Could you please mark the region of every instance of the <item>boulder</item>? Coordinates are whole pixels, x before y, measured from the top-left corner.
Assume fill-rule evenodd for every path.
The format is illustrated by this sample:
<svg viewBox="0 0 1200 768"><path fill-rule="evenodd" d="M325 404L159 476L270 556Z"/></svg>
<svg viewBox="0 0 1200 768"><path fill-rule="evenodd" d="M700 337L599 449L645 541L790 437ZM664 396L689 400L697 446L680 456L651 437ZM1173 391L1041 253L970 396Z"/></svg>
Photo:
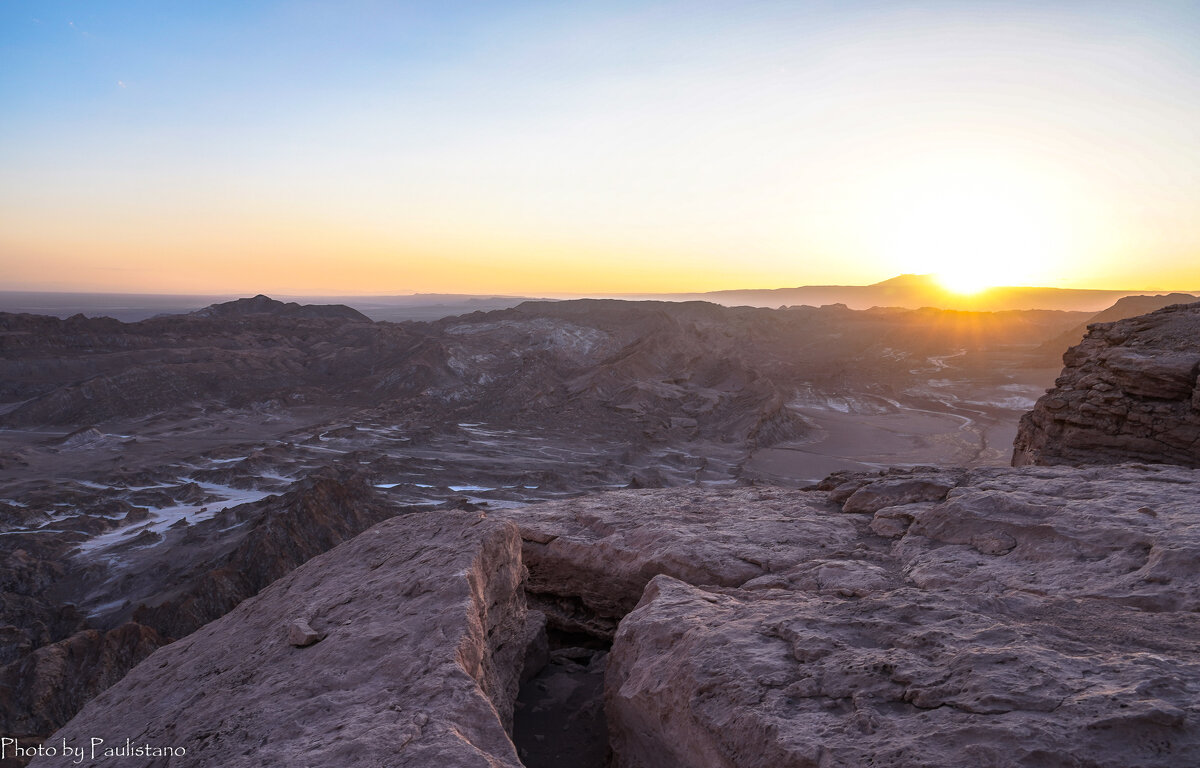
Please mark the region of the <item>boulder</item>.
<svg viewBox="0 0 1200 768"><path fill-rule="evenodd" d="M323 639L325 635L313 629L305 620L300 619L294 621L287 625L288 641L293 647L307 647Z"/></svg>

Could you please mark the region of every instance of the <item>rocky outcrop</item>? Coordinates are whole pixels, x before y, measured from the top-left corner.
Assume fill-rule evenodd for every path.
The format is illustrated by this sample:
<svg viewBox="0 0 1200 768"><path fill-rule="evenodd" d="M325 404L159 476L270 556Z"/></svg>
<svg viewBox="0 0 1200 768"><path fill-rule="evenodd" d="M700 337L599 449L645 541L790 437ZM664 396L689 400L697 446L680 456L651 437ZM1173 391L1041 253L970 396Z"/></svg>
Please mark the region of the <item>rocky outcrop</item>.
<svg viewBox="0 0 1200 768"><path fill-rule="evenodd" d="M1052 367L1061 363L1063 354L1072 347L1078 344L1086 335L1090 325L1100 323L1109 323L1149 313L1171 305L1195 303L1199 297L1182 293L1169 293L1171 294L1125 296L1116 301L1112 306L1096 314L1084 322L1043 343L1034 351L1034 356Z"/></svg>
<svg viewBox="0 0 1200 768"><path fill-rule="evenodd" d="M1196 389L1200 359L1200 303L1171 306L1146 315L1112 323L1091 326L1087 337L1064 356L1065 368L1055 384L1022 419L1014 445L1013 464L1108 464L1130 461L1200 466L1200 390Z"/></svg>
<svg viewBox="0 0 1200 768"><path fill-rule="evenodd" d="M452 766L521 766L507 734L525 651L526 618L519 536L514 525L463 512L434 512L391 519L304 565L187 638L161 649L97 698L50 741L88 747L92 738L105 738L104 746L124 747L126 737L138 745L186 750L186 765L201 767L328 765ZM324 637L302 648L289 641L290 628L300 620ZM127 766L163 765L162 758L132 756L120 759ZM32 766L65 765L48 757L33 761ZM82 765L106 765L99 757Z"/></svg>
<svg viewBox="0 0 1200 768"><path fill-rule="evenodd" d="M104 566L69 556L72 539L51 535L29 537L32 550L18 549L0 563L0 603L5 624L0 630L0 733L29 738L43 737L62 726L89 700L118 680L153 651L219 617L303 563L381 521L407 510L383 503L361 475L330 468L316 472L284 495L227 510L196 525L172 530L154 547L136 549L119 558L106 554L98 558ZM118 606L111 613L87 617L76 607L86 596L89 603Z"/></svg>
<svg viewBox="0 0 1200 768"><path fill-rule="evenodd" d="M548 611L551 629L593 636L599 650L552 648L542 699L595 706L575 675L603 675L606 719L578 738L596 751L595 734L607 732L616 768L773 766L948 768L962 764L1107 768L1186 768L1200 763L1200 530L1194 514L1200 470L1167 466L1123 465L1099 468L1040 467L902 471L833 478L819 491L755 488L628 490L511 510L492 516L443 510L394 518L313 560L185 639L158 651L86 707L53 741L101 738L185 747L190 765L360 764L417 765L518 765L506 731L522 669L546 662L541 615L525 609L525 592ZM546 713L544 701L521 716L534 731L533 763L603 764L604 755L567 759L545 724L573 719L569 713Z"/></svg>
<svg viewBox="0 0 1200 768"><path fill-rule="evenodd" d="M1114 611L1066 600L995 599L986 607L948 593L924 594L898 585L853 599L810 594L712 593L660 575L651 584L641 607L625 621L610 663L609 725L620 766L893 766L899 767L982 765L1031 766L1190 766L1200 755L1194 724L1195 681L1181 682L1172 667L1153 657L1192 662L1194 650L1185 638L1196 622L1169 621L1164 628L1158 617L1130 611L1119 633L1105 631ZM1032 608L1038 612L1036 622L1014 619Z"/></svg>
<svg viewBox="0 0 1200 768"><path fill-rule="evenodd" d="M214 406L239 408L274 403L276 407L312 403L365 404L376 402L365 394L377 381L370 378L376 368L396 366L408 356L417 340L400 326L372 322L349 308L302 307L274 302L261 312L252 311L265 302L247 298L245 311L215 311L209 314L159 317L135 323L122 323L106 318L54 318L0 313L0 401L19 404L1 418L8 425L96 425L116 419L140 418L182 409L201 411ZM274 305L295 307L296 311L270 311Z"/></svg>
<svg viewBox="0 0 1200 768"><path fill-rule="evenodd" d="M1125 467L1088 470L1062 468L971 470L938 501L914 499L907 488L885 477L872 492L876 510L843 513L857 533L854 544L733 587L700 586L666 574L652 578L637 608L621 621L609 659L606 686L608 725L617 766L958 766L965 764L1024 766L1191 766L1200 762L1200 606L1200 529L1192 513L1200 473L1182 469ZM731 535L740 530L741 510L723 505ZM816 504L795 509L800 520L821 520ZM697 539L691 552L703 559L705 544Z"/></svg>
<svg viewBox="0 0 1200 768"><path fill-rule="evenodd" d="M32 653L0 669L0 719L4 724L4 733L24 736L47 735L70 719L83 704L114 683L167 641L151 628L131 622L107 631L90 629L79 632L61 641L40 647Z"/></svg>
<svg viewBox="0 0 1200 768"><path fill-rule="evenodd" d="M32 539L25 546L6 551L0 565L0 666L9 663L27 654L36 648L65 638L83 627L83 616L72 606L60 605L46 596L46 592L63 577L66 569L63 561L71 543L67 535L50 533Z"/></svg>

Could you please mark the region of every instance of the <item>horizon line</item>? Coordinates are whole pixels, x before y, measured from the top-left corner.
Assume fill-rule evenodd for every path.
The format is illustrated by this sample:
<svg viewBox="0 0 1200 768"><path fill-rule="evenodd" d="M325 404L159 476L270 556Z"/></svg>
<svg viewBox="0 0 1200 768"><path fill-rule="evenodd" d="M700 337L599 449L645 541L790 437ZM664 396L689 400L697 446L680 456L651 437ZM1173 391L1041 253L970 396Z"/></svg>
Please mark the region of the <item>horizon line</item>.
<svg viewBox="0 0 1200 768"><path fill-rule="evenodd" d="M521 293L517 294L496 292L471 293L448 290L345 293L327 293L251 290L226 290L183 292L122 291L74 289L0 288L0 294L80 295L105 296L186 297L210 298L266 296L292 298L394 298L432 296L455 296L473 298L526 299L613 297L643 296L648 297L677 296L702 296L712 294L743 292L771 292L810 289L828 289L871 288L904 278L924 278L936 284L936 277L930 274L904 273L872 283L860 284L809 284L772 287L724 288L698 291L560 291ZM1169 288L1157 287L1083 288L1040 285L1003 285L989 286L971 294L957 292L935 284L931 287L941 292L969 298L1006 290L1047 290L1083 293L1131 293L1140 292L1165 293L1200 293L1200 289Z"/></svg>

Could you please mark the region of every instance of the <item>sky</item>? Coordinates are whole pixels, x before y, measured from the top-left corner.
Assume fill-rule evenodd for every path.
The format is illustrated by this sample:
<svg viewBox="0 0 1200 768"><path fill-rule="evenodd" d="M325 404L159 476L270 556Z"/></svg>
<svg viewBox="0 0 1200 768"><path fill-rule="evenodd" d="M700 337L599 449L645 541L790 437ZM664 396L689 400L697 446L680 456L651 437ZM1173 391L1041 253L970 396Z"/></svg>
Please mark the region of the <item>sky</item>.
<svg viewBox="0 0 1200 768"><path fill-rule="evenodd" d="M1126 2L708 2L420 2L63 2L0 3L0 289L175 293L375 294L433 292L563 295L874 283L902 273L934 273L964 290L995 284L1153 290L1200 288L1200 2Z"/></svg>

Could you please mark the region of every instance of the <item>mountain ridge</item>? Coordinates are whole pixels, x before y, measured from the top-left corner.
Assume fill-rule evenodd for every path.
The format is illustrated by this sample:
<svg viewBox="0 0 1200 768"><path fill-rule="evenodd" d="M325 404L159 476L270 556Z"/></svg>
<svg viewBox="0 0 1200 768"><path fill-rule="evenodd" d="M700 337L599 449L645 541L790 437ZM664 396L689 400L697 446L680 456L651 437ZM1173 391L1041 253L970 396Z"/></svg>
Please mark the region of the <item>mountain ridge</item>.
<svg viewBox="0 0 1200 768"><path fill-rule="evenodd" d="M409 320L429 321L479 310L489 311L510 308L524 301L552 301L584 298L640 300L709 301L727 306L743 305L770 308L804 305L813 306L842 303L853 309L868 309L875 306L900 306L913 309L929 306L945 309L988 311L1040 309L1099 312L1123 297L1158 292L1117 289L1078 289L1043 287L993 287L970 295L956 294L941 287L933 275L904 274L866 285L811 285L755 289L723 289L704 292L619 292L597 293L582 292L546 297L500 294L422 293L387 295L337 295L286 296L290 300L338 304L354 308L372 319L398 322ZM137 321L157 315L194 312L197 304L217 298L211 295L200 296L141 294L89 294L56 292L0 291L0 311L52 315L64 318L81 312L91 317L108 316L125 321Z"/></svg>

